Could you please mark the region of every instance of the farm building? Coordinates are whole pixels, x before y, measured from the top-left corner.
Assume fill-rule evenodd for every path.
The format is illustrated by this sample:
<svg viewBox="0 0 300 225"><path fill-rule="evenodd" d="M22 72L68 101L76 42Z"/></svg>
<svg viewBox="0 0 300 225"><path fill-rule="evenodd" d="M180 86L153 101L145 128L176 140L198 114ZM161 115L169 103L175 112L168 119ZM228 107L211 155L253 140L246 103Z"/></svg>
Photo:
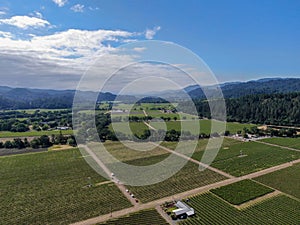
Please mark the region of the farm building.
<svg viewBox="0 0 300 225"><path fill-rule="evenodd" d="M66 126L60 126L62 127L57 127L57 130L69 130L70 128Z"/></svg>
<svg viewBox="0 0 300 225"><path fill-rule="evenodd" d="M194 209L190 207L184 203L180 201L179 201L174 205L178 208L172 211L178 219L179 218L183 218L189 216L193 216L195 214Z"/></svg>

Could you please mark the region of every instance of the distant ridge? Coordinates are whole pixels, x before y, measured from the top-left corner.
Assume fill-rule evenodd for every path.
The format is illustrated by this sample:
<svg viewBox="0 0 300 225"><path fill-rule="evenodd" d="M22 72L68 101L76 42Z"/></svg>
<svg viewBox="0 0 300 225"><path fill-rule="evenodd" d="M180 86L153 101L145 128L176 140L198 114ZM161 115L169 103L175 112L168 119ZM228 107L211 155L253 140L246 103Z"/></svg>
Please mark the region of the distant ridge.
<svg viewBox="0 0 300 225"><path fill-rule="evenodd" d="M268 94L283 93L296 92L300 92L300 78L263 78L265 79L253 80L245 82L232 82L221 84L219 85L222 91L225 98L237 98L242 97L247 95L260 94ZM194 86L192 90L187 92L192 98L206 98L203 92L204 89L208 93L212 93L216 90L213 86L203 87L203 90L199 87L197 88ZM185 90L189 90L188 86Z"/></svg>
<svg viewBox="0 0 300 225"><path fill-rule="evenodd" d="M61 90L41 89L19 88L13 88L5 86L0 86L0 109L17 109L40 108L47 108L51 109L56 108L72 108L73 100L76 90ZM261 79L244 82L232 82L224 83L219 85L225 98L239 98L247 95L266 94L288 93L291 92L300 92L300 78L265 78ZM206 94L213 96L216 91L216 86L206 86L201 89L198 85L193 85L187 87L180 91L173 90L149 95L142 101L161 102L163 100L159 98L165 98L169 101L174 100L185 100L185 95L182 95L183 90L185 92L194 99L204 99L206 97L203 91L204 89ZM101 93L99 95L95 92L89 91L81 92L85 100L94 99L97 97L98 101L113 101L117 96L109 92ZM118 100L131 103L135 102L138 98L132 95L124 95L122 96L118 96Z"/></svg>

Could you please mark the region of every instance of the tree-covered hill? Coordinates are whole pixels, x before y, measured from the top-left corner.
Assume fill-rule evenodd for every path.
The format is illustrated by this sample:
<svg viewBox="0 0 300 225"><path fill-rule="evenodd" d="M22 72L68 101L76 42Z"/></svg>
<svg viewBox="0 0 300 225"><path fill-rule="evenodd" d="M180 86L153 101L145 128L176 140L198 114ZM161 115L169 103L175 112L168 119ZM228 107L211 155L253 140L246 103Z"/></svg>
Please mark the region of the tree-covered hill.
<svg viewBox="0 0 300 225"><path fill-rule="evenodd" d="M267 79L263 79L254 81L245 82L241 82L227 83L220 85L222 91L225 98L237 98L248 95L261 94L287 93L292 92L296 92L300 91L300 79L296 78L276 78L272 79L271 78ZM214 86L203 87L203 90L195 85L193 88L191 87L186 88L187 93L194 99L201 98L205 98L203 91L204 90L212 96L216 89Z"/></svg>
<svg viewBox="0 0 300 225"><path fill-rule="evenodd" d="M265 124L283 125L300 126L300 91L295 93L279 94L270 94L252 95L244 96L240 98L232 99L226 99L227 117L227 121L233 121L246 123ZM195 100L196 107L199 113L199 117L205 117L210 118L210 112L209 105L207 101L199 100ZM180 109L184 110L185 112L189 112L189 104L182 101L179 105Z"/></svg>

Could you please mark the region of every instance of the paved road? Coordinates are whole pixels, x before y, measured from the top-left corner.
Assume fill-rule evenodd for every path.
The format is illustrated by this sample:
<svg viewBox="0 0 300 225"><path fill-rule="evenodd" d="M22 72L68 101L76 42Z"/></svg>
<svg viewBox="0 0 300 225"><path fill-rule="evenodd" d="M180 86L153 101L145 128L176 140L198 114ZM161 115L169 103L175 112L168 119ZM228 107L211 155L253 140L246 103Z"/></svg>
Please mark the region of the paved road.
<svg viewBox="0 0 300 225"><path fill-rule="evenodd" d="M167 201L171 201L175 199L179 200L191 196L205 192L209 191L211 189L216 188L237 182L241 180L250 179L273 172L279 170L289 167L297 163L300 163L300 159L293 161L279 165L260 171L253 173L240 177L233 177L225 180L204 186L194 189L188 191L163 198L147 203L136 205L133 207L127 208L122 210L116 211L112 213L112 217L110 213L75 223L72 225L92 225L98 223L103 222L112 218L117 218L132 213L145 209L154 208L162 204Z"/></svg>

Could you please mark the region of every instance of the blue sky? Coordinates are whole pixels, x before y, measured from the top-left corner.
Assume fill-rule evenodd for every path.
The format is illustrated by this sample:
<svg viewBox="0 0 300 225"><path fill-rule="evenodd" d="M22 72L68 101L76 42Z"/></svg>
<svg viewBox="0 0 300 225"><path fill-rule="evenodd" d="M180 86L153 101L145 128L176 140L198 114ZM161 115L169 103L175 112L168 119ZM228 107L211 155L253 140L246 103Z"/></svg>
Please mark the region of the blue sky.
<svg viewBox="0 0 300 225"><path fill-rule="evenodd" d="M110 51L122 44L128 42L151 39L173 42L186 47L201 57L212 70L220 82L239 80L249 80L264 77L300 77L300 1L242 0L224 0L214 1L190 0L186 1L154 0L88 0L84 1L74 0L0 0L0 60L2 85L59 88L74 88L82 72L79 68L75 73L69 68L74 68L74 64L90 62L89 57L97 51ZM36 80L30 83L25 80Z"/></svg>

